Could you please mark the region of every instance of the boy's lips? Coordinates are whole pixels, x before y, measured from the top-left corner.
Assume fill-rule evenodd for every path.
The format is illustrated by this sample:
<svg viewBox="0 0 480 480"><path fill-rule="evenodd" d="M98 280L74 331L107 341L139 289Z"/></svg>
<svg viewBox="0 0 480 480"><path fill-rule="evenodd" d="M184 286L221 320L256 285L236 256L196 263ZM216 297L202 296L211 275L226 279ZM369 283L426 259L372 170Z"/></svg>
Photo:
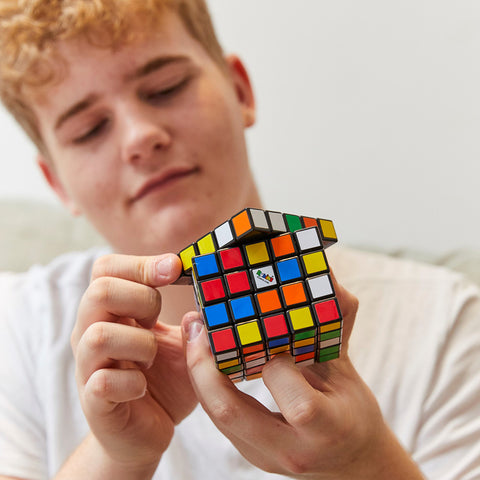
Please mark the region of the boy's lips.
<svg viewBox="0 0 480 480"><path fill-rule="evenodd" d="M158 175L150 179L141 185L131 198L131 203L135 202L147 195L152 191L164 187L174 181L193 174L199 171L199 167L172 167L163 171Z"/></svg>

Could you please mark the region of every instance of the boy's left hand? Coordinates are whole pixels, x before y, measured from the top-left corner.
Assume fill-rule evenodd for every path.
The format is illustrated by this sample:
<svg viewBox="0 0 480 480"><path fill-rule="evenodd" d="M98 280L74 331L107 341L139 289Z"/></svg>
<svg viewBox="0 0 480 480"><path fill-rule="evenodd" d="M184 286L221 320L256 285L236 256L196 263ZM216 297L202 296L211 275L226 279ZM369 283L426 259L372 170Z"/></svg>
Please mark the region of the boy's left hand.
<svg viewBox="0 0 480 480"><path fill-rule="evenodd" d="M227 437L246 459L263 470L290 476L315 479L393 478L423 478L406 452L402 449L385 423L375 398L354 368L348 356L348 343L358 306L358 300L333 280L344 319L342 351L339 359L298 369L290 355L282 354L266 364L263 370L263 380L282 413L271 412L255 399L238 390L228 377L217 369L212 358L206 334L199 326L200 318L190 317L184 319L182 324L188 368L197 395L204 409L221 432Z"/></svg>

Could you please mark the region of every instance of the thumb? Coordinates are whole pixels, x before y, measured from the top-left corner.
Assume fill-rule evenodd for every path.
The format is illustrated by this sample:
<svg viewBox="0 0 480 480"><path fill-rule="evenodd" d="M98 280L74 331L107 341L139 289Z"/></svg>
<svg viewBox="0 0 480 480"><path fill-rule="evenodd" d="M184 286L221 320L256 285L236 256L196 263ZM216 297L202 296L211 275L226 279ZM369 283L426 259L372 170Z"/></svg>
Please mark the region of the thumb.
<svg viewBox="0 0 480 480"><path fill-rule="evenodd" d="M196 312L189 312L182 318L182 334L187 366L192 383L198 395L198 390L202 388L201 385L208 379L224 376L216 367L210 348L206 330L205 330L202 316Z"/></svg>
<svg viewBox="0 0 480 480"><path fill-rule="evenodd" d="M204 328L204 323L201 314L197 312L191 311L184 315L181 323L183 339L185 348L188 348L188 344L192 343L197 341L199 335L201 335Z"/></svg>

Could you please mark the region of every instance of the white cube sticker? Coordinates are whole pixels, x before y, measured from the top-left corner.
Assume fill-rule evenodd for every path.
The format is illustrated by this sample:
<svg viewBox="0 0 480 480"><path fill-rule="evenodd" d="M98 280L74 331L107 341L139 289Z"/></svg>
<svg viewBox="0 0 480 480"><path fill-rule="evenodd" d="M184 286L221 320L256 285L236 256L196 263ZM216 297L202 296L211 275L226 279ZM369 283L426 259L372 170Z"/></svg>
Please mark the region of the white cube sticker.
<svg viewBox="0 0 480 480"><path fill-rule="evenodd" d="M228 221L227 221L215 229L214 231L217 242L219 249L231 243L234 239L230 225Z"/></svg>
<svg viewBox="0 0 480 480"><path fill-rule="evenodd" d="M330 279L328 275L321 275L323 276L318 276L306 279L312 296L314 300L327 297L333 295L334 293Z"/></svg>
<svg viewBox="0 0 480 480"><path fill-rule="evenodd" d="M316 248L321 248L321 242L319 236L318 229L314 227L313 228L309 228L301 230L296 231L295 234L297 237L300 249L304 251Z"/></svg>

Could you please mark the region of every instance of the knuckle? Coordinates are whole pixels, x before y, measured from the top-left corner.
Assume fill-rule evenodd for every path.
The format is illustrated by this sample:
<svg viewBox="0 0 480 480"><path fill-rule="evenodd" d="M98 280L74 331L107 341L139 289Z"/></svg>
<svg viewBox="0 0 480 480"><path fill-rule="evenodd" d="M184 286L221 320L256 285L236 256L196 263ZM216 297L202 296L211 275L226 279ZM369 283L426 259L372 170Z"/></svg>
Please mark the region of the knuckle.
<svg viewBox="0 0 480 480"><path fill-rule="evenodd" d="M158 349L158 345L157 340L154 333L150 331L146 330L142 330L142 335L144 335L142 342L142 348L143 362L145 367L148 368L151 366L154 361L157 354Z"/></svg>
<svg viewBox="0 0 480 480"><path fill-rule="evenodd" d="M99 277L92 282L87 290L86 294L86 298L88 302L93 304L100 305L105 305L109 304L111 300L114 296L114 284L111 278L105 277Z"/></svg>
<svg viewBox="0 0 480 480"><path fill-rule="evenodd" d="M289 423L293 426L299 428L305 427L309 425L314 421L318 414L318 409L315 402L311 398L306 400L300 401L291 406L291 408L287 411L285 415Z"/></svg>
<svg viewBox="0 0 480 480"><path fill-rule="evenodd" d="M131 379L128 386L130 387L132 398L139 397L143 395L147 387L147 382L145 377L141 372L137 370L133 370L131 373Z"/></svg>
<svg viewBox="0 0 480 480"><path fill-rule="evenodd" d="M102 256L95 260L92 267L91 276L92 280L103 276L108 275L108 273L111 269L111 265L115 260L116 254L108 254L103 256Z"/></svg>
<svg viewBox="0 0 480 480"><path fill-rule="evenodd" d="M88 388L89 392L92 396L96 398L103 399L108 398L110 394L112 389L112 385L108 378L107 373L103 370L96 370L91 376L88 382Z"/></svg>
<svg viewBox="0 0 480 480"><path fill-rule="evenodd" d="M148 268L146 267L146 263L144 259L140 257L136 258L134 269L135 267L135 272L134 276L139 279L142 283L148 285L150 282L150 277L148 272Z"/></svg>
<svg viewBox="0 0 480 480"><path fill-rule="evenodd" d="M284 353L276 354L272 360L267 362L264 366L262 371L264 376L274 377L276 375L282 375L282 370L286 367L293 367L294 363L293 357L288 353L282 352Z"/></svg>
<svg viewBox="0 0 480 480"><path fill-rule="evenodd" d="M143 300L144 304L150 305L154 308L160 308L161 300L161 295L159 291L153 288L149 287L144 287L143 293L144 297Z"/></svg>
<svg viewBox="0 0 480 480"><path fill-rule="evenodd" d="M98 322L91 325L87 328L83 336L83 341L88 349L93 352L99 352L105 350L111 342L111 334L107 328L107 324Z"/></svg>
<svg viewBox="0 0 480 480"><path fill-rule="evenodd" d="M144 331L147 335L147 339L146 346L147 351L150 352L151 356L153 357L156 355L158 347L157 338L156 338L154 333L150 331Z"/></svg>
<svg viewBox="0 0 480 480"><path fill-rule="evenodd" d="M312 470L312 455L308 455L298 449L294 449L296 450L285 452L282 456L282 462L285 469L292 474L297 475L302 475L307 473Z"/></svg>
<svg viewBox="0 0 480 480"><path fill-rule="evenodd" d="M239 410L238 406L234 405L226 400L219 398L217 398L210 408L211 414L215 422L227 426L236 423L240 417L241 413Z"/></svg>

